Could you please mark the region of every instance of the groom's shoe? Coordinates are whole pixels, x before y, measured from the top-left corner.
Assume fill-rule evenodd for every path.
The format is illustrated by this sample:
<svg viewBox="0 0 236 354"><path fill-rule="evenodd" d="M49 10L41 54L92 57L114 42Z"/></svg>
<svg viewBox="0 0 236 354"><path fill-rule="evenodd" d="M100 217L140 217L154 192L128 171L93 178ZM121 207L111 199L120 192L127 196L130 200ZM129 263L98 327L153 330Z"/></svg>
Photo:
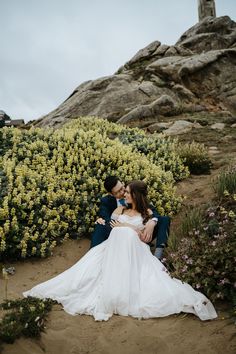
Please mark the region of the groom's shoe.
<svg viewBox="0 0 236 354"><path fill-rule="evenodd" d="M160 246L162 247L157 247L154 253L154 256L160 260L162 259L163 249L164 251L164 246Z"/></svg>

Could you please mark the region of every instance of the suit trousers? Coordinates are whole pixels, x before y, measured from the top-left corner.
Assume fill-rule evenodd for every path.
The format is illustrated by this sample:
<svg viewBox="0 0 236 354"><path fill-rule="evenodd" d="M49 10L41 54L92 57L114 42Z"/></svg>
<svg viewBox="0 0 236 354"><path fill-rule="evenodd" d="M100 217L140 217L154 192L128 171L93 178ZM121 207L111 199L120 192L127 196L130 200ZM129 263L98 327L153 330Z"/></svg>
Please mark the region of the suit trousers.
<svg viewBox="0 0 236 354"><path fill-rule="evenodd" d="M166 216L158 216L158 220L157 224L154 229L153 233L153 237L152 240L156 239L156 247L167 246L169 233L170 225L170 217Z"/></svg>
<svg viewBox="0 0 236 354"><path fill-rule="evenodd" d="M97 224L96 223L95 228L92 234L91 239L91 243L90 248L91 248L98 245L104 241L108 238L110 233L112 229L109 223L104 224L106 225Z"/></svg>

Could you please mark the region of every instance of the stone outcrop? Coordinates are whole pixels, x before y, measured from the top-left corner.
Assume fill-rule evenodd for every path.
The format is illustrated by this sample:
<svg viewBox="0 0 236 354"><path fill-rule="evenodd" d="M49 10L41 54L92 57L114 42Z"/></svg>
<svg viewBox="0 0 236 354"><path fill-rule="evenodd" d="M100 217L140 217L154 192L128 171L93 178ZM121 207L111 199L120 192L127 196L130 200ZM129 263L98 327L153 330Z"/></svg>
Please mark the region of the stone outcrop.
<svg viewBox="0 0 236 354"><path fill-rule="evenodd" d="M223 130L225 128L225 124L223 123L215 123L211 125L211 128L214 129L219 130Z"/></svg>
<svg viewBox="0 0 236 354"><path fill-rule="evenodd" d="M1 110L0 111L0 121L11 120L10 116L5 113L5 111Z"/></svg>
<svg viewBox="0 0 236 354"><path fill-rule="evenodd" d="M198 129L203 127L198 123L194 123L183 120L177 120L179 121L175 121L168 129L164 130L164 134L169 136L171 135L175 135L182 134L186 133L190 131L194 128L196 128Z"/></svg>
<svg viewBox="0 0 236 354"><path fill-rule="evenodd" d="M156 41L142 49L113 75L85 82L76 88L69 98L53 111L34 123L38 126L60 126L70 119L86 115L103 117L109 120L124 123L133 122L150 118L157 122L164 116L174 116L189 112L230 112L236 114L236 23L227 16L216 18L209 17L198 23L183 34L174 46L169 46Z"/></svg>
<svg viewBox="0 0 236 354"><path fill-rule="evenodd" d="M168 112L168 115L175 115L177 108L178 110L178 106L177 104L173 98L167 95L162 95L161 97L149 104L145 105L140 105L132 110L128 113L118 120L118 123L126 123L132 120L135 120L152 117L156 115L164 115Z"/></svg>

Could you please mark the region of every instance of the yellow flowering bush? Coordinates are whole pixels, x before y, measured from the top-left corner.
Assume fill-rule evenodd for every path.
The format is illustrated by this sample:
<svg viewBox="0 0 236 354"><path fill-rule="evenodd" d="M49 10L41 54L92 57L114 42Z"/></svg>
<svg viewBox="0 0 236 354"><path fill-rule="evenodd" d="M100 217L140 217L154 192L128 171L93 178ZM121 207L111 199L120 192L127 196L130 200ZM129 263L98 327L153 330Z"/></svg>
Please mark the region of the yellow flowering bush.
<svg viewBox="0 0 236 354"><path fill-rule="evenodd" d="M204 144L197 143L193 141L192 143L183 144L179 144L177 150L177 152L180 157L184 162L185 165L188 166L190 172L197 175L210 173L209 172L212 166L212 163L209 156L208 151Z"/></svg>
<svg viewBox="0 0 236 354"><path fill-rule="evenodd" d="M66 126L76 129L80 128L86 131L96 129L96 130L112 139L116 138L124 144L132 147L134 151L139 152L144 155L153 163L161 167L165 171L171 171L175 180L180 180L189 176L189 171L184 158L180 157L179 150L178 151L179 144L177 140L169 137L164 137L158 134L147 135L143 130L136 128L129 128L125 126L110 122L103 119L91 117L81 117L72 122L68 122Z"/></svg>
<svg viewBox="0 0 236 354"><path fill-rule="evenodd" d="M29 130L20 130L12 128L3 128L1 137L4 149L0 158L0 180L5 187L0 199L0 258L22 258L34 256L44 257L51 253L56 245L69 237L77 238L92 231L98 208L99 199L104 194L103 183L107 175L116 174L124 181L129 181L133 179L142 179L146 181L149 187L149 198L161 214L171 214L177 211L181 199L175 196L173 175L171 171L166 172L132 146L123 144L119 139L111 139L108 133L99 128L99 123L96 119L93 128L87 129L75 126L77 122L57 130L33 128ZM105 123L101 119L101 125Z"/></svg>

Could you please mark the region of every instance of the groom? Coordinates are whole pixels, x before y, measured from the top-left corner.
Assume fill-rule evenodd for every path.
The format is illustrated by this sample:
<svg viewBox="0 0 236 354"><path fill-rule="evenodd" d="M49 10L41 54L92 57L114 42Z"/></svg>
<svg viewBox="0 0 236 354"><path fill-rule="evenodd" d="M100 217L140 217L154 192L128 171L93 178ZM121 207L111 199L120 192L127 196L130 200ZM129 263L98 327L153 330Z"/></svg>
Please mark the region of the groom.
<svg viewBox="0 0 236 354"><path fill-rule="evenodd" d="M104 186L109 195L101 198L101 202L98 214L100 218L97 220L94 231L91 238L91 248L98 245L104 241L108 238L111 231L111 228L110 224L112 212L120 205L125 205L124 195L125 193L125 188L122 182L115 176L110 176L105 179ZM144 230L140 236L141 240L146 243L149 243L156 238L156 248L154 254L158 259L161 259L164 247L167 245L167 241L169 233L170 219L168 216L159 216L154 206L149 206L153 213L153 218L148 221L145 226Z"/></svg>

